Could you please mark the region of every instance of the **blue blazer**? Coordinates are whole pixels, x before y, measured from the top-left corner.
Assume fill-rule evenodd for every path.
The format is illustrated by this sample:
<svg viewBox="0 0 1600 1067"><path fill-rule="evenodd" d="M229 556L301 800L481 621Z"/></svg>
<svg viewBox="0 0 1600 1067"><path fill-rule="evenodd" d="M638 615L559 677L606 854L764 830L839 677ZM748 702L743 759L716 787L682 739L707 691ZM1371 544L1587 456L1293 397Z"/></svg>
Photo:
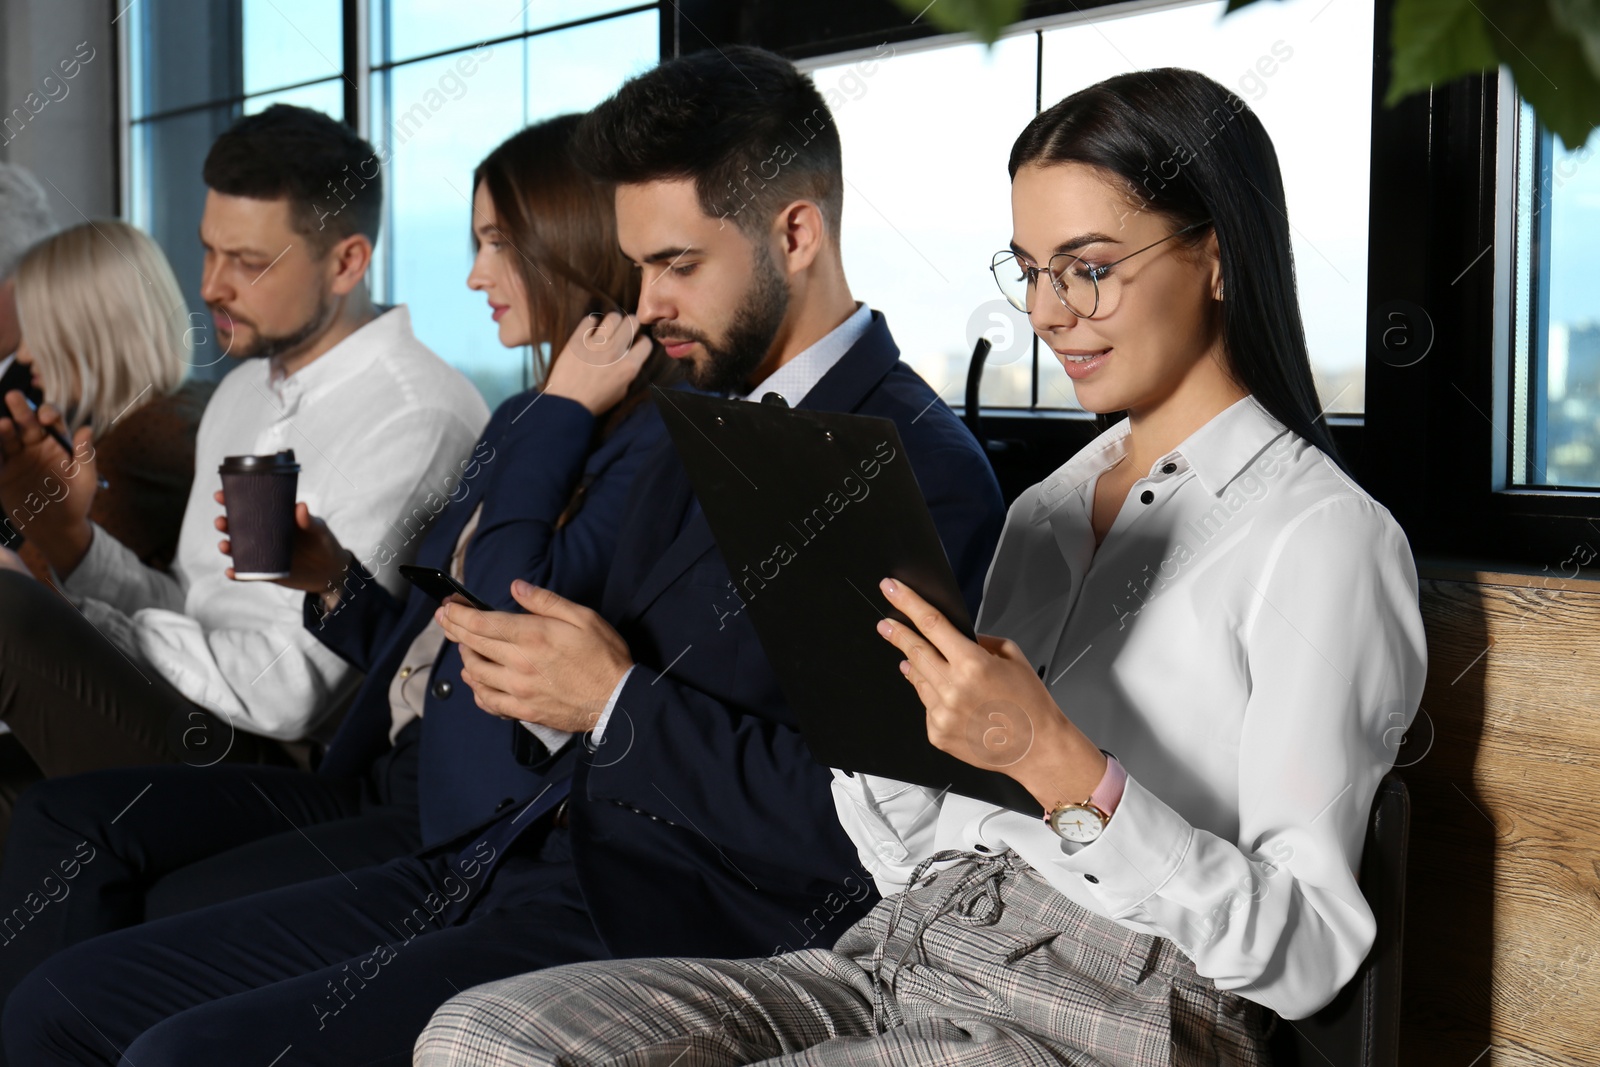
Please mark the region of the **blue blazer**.
<svg viewBox="0 0 1600 1067"><path fill-rule="evenodd" d="M649 457L624 511L616 557L600 609L626 640L636 662L599 744L572 743L556 758L532 769L546 790L535 802L505 814L464 843L479 857L497 857L570 790L569 824L580 885L598 933L614 956L751 956L807 947L827 947L877 899L874 887L834 812L830 770L814 761L745 611L730 615L732 580L669 439ZM922 378L902 362L882 314L875 311L868 331L796 406L893 418L973 616L1006 513L995 475L979 443Z"/></svg>
<svg viewBox="0 0 1600 1067"><path fill-rule="evenodd" d="M620 520L634 476L657 447L669 440L653 404L639 404L605 441L595 446L599 421L578 401L532 391L510 398L497 409L457 478L424 504L439 512L416 553L416 564L446 570L460 535L480 501L483 509L466 558L464 586L500 610L520 611L508 589L513 578L521 578L591 607L598 607L616 549ZM428 679L419 752L418 784L421 830L425 844L447 840L490 817L503 806L534 796L543 785L515 756L527 733L519 724L483 713L460 678L461 658L456 644L448 643ZM430 621L437 603L415 588L399 601L359 568L341 605L322 618L317 597L307 596L305 623L326 646L367 674L318 770L329 775L356 776L388 748L391 718L387 691L412 641ZM583 503L571 520L559 529L554 525L579 485L585 486Z"/></svg>

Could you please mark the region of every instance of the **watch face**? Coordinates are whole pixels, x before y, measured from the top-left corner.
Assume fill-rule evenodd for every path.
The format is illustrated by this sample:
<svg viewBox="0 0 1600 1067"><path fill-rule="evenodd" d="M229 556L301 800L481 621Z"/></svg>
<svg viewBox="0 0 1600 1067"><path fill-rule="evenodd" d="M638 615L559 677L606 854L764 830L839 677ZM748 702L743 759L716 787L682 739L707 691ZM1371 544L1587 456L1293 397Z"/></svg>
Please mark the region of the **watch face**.
<svg viewBox="0 0 1600 1067"><path fill-rule="evenodd" d="M1104 827L1104 822L1101 816L1091 808L1081 805L1066 805L1053 812L1050 819L1051 828L1062 838L1074 842L1085 843L1093 841L1099 837Z"/></svg>

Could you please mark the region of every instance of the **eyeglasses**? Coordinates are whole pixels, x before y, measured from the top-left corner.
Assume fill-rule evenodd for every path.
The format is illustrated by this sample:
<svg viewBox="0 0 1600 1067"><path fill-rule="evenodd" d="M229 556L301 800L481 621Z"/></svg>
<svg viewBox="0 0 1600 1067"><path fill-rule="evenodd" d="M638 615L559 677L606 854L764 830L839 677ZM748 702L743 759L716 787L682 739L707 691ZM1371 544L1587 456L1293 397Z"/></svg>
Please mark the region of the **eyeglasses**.
<svg viewBox="0 0 1600 1067"><path fill-rule="evenodd" d="M1026 314L1030 311L1029 299L1039 274L1047 272L1056 295L1063 306L1080 318L1093 318L1104 299L1113 307L1121 280L1108 277L1111 268L1141 253L1180 235L1211 224L1209 219L1186 227L1110 263L1093 265L1070 253L1059 253L1051 257L1045 268L1025 264L1014 251L1004 250L995 254L990 269L1000 290L1010 304Z"/></svg>

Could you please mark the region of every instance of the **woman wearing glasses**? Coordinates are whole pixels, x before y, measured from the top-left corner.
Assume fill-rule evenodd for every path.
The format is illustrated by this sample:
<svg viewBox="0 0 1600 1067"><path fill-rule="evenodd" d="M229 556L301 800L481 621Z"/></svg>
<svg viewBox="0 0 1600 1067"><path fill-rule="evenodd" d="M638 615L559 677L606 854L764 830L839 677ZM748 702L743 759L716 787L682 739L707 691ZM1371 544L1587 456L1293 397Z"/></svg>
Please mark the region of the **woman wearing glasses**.
<svg viewBox="0 0 1600 1067"><path fill-rule="evenodd" d="M835 771L837 810L886 898L833 947L754 961L637 961L567 968L471 990L442 1008L419 1045L419 1063L842 1064L1266 1064L1270 1009L1292 1020L1322 1008L1354 974L1374 939L1374 919L1355 879L1371 801L1419 702L1427 662L1412 559L1404 533L1342 468L1318 409L1296 295L1283 188L1271 140L1244 102L1201 74L1166 68L1115 77L1066 98L1027 126L1012 149L1013 243L992 264L999 285L1065 367L1086 410L1124 416L1010 508L971 642L910 589L885 580L884 593L915 625L878 624L926 708L929 741L966 762L1011 776L1034 798L1029 810L1010 810L923 786Z"/></svg>

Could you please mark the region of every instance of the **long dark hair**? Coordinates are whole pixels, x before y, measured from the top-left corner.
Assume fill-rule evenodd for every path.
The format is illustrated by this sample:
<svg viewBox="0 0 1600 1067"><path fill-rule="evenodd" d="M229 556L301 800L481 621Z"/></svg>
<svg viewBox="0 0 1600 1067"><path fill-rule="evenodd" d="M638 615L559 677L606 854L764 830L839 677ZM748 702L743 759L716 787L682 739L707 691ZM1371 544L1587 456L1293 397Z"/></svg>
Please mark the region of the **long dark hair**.
<svg viewBox="0 0 1600 1067"><path fill-rule="evenodd" d="M514 261L525 296L535 354L535 382L542 387L564 344L587 314L632 310L637 306L640 278L619 250L612 187L584 173L574 162L570 144L582 116L570 113L529 126L501 143L474 169L473 186L486 185L501 232L516 254ZM670 385L682 377L682 369L655 343L621 401L600 417L599 440L607 438L638 405L647 401L650 384ZM588 483L580 484L556 525L565 525L581 506ZM551 345L548 362L538 351L542 341Z"/></svg>
<svg viewBox="0 0 1600 1067"><path fill-rule="evenodd" d="M1320 413L1297 295L1284 189L1274 147L1262 124L1242 99L1203 74L1180 68L1161 68L1115 76L1072 94L1035 117L1016 140L1008 162L1011 177L1025 164L1082 163L1114 174L1125 184L1131 206L1167 217L1177 229L1210 220L1211 227L1202 226L1177 239L1193 250L1214 230L1219 248L1224 297L1221 306L1223 341L1230 373L1277 420L1323 451L1350 474ZM1124 413L1103 413L1097 422L1103 430Z"/></svg>

